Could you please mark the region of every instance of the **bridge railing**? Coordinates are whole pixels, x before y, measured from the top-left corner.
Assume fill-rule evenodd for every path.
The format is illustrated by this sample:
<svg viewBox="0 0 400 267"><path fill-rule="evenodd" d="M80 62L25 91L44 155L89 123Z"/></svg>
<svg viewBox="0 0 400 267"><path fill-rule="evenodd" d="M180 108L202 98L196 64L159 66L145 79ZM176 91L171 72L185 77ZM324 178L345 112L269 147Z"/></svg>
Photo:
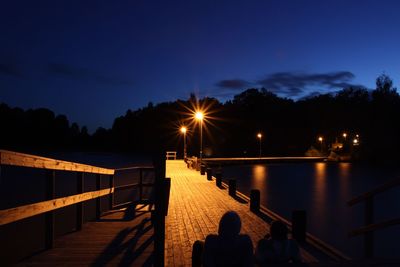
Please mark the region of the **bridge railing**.
<svg viewBox="0 0 400 267"><path fill-rule="evenodd" d="M133 203L155 204L156 217L161 218L160 214L166 213L165 209L161 212L160 208L168 208L165 204L165 197L155 196L157 182L162 188L156 190L165 195L164 181L165 179L165 172L156 171L154 167L135 167L119 169L110 169L72 162L59 160L27 154L4 150L0 150L0 184L4 187L9 169L36 170L40 170L39 175L44 178L44 183L38 182L40 186L44 186L44 196L40 196L40 200L36 197L27 200L21 205L14 205L9 201L2 198L0 214L0 227L21 221L25 219L40 215L44 216L44 248L48 249L53 247L55 234L55 211L74 205L76 206L76 219L75 230L81 230L84 222L84 202L91 200L95 201L95 218L99 219L104 211L109 210ZM56 190L56 184L59 188L65 187L65 184L57 184L57 178L62 178L66 172L68 175L68 183L70 184L71 180L71 175L77 177L71 181L75 182L75 193L60 197L55 197L60 194ZM133 174L134 172L138 174L138 183L132 183L115 185L115 174L125 172L128 176ZM85 176L94 176L95 176L95 190L85 191ZM123 202L114 200L117 192L121 194L126 193L124 198L129 200ZM17 184L16 187L27 192L32 188L23 188L24 184ZM145 179L145 173L153 173L151 179ZM164 226L156 223L159 232ZM129 192L130 189L136 189L138 193ZM156 178L157 175L163 179ZM158 200L160 203L154 203ZM71 189L71 185L67 186ZM32 179L37 178L32 176ZM104 200L107 200L105 205Z"/></svg>
<svg viewBox="0 0 400 267"><path fill-rule="evenodd" d="M386 183L368 192L362 194L354 198L347 202L348 206L352 206L361 202L365 202L364 216L364 226L353 230L349 232L349 236L353 237L361 235L364 235L364 256L368 258L372 258L374 254L374 231L400 224L400 218L397 218L377 223L374 223L374 198L375 196L395 187L400 186L400 178L397 178Z"/></svg>
<svg viewBox="0 0 400 267"><path fill-rule="evenodd" d="M166 160L176 160L177 154L177 152L175 151L167 151L166 154Z"/></svg>

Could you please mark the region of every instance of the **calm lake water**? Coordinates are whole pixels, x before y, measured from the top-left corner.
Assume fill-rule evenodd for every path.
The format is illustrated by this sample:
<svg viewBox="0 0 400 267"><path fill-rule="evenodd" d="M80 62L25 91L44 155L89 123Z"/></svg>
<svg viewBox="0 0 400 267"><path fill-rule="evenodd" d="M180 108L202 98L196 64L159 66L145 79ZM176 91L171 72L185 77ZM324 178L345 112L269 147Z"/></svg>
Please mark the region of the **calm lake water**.
<svg viewBox="0 0 400 267"><path fill-rule="evenodd" d="M363 249L363 237L348 238L347 233L351 230L363 226L364 210L364 202L352 207L347 206L346 202L355 196L372 189L394 178L400 177L400 168L388 167L374 167L349 163L288 163L284 164L262 164L235 166L224 166L223 171L223 180L236 179L238 190L249 196L251 189L259 189L261 193L261 204L282 216L290 220L292 211L298 209L303 209L307 211L308 231L352 257L357 258L362 257ZM398 218L400 213L400 188L395 188L375 197L375 223L388 219ZM399 258L398 241L400 237L400 226L396 226L386 229L375 231L375 250L376 256L388 258Z"/></svg>

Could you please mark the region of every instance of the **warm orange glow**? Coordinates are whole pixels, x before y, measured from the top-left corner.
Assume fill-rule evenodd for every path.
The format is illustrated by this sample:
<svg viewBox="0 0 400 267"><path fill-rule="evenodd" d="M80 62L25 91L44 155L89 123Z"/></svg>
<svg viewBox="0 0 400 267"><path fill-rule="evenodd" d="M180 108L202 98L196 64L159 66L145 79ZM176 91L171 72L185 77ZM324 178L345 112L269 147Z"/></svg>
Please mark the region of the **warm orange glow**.
<svg viewBox="0 0 400 267"><path fill-rule="evenodd" d="M347 137L347 133L343 133L343 137L346 138Z"/></svg>
<svg viewBox="0 0 400 267"><path fill-rule="evenodd" d="M187 128L183 126L182 126L180 130L181 132L181 133L185 134L187 132Z"/></svg>
<svg viewBox="0 0 400 267"><path fill-rule="evenodd" d="M202 111L197 111L195 114L195 118L200 121L202 121L204 117L204 115Z"/></svg>
<svg viewBox="0 0 400 267"><path fill-rule="evenodd" d="M260 132L259 134L258 132L257 137L261 139L262 138L262 134Z"/></svg>
<svg viewBox="0 0 400 267"><path fill-rule="evenodd" d="M323 141L323 137L318 137L318 139L321 143Z"/></svg>
<svg viewBox="0 0 400 267"><path fill-rule="evenodd" d="M354 139L353 142L354 145L358 145L358 141L359 143L358 139Z"/></svg>

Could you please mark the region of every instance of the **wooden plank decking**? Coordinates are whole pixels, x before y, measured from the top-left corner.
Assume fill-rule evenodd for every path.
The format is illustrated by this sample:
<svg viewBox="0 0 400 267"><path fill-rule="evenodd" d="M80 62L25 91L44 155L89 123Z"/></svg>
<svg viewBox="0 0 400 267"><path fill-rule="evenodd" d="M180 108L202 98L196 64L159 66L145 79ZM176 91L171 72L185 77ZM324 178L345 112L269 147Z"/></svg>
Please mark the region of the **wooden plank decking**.
<svg viewBox="0 0 400 267"><path fill-rule="evenodd" d="M257 242L266 235L269 229L269 225L263 220L255 214L249 211L249 205L229 196L226 190L216 187L215 182L207 181L206 176L201 176L199 172L188 169L183 161L179 160L167 161L166 168L166 176L171 178L171 188L168 215L166 219L166 241L165 260L166 266L191 266L191 260L192 244L199 239L204 239L208 234L217 233L219 221L222 215L227 211L231 210L235 211L240 215L242 222L242 232L247 234L252 238L254 248ZM311 256L303 250L302 255L309 261L313 260Z"/></svg>
<svg viewBox="0 0 400 267"><path fill-rule="evenodd" d="M16 266L153 266L154 233L150 218L151 216L147 209L128 209L112 212L104 216L99 221L84 223L82 231L73 233L60 237L55 240L54 248L43 252L20 263Z"/></svg>

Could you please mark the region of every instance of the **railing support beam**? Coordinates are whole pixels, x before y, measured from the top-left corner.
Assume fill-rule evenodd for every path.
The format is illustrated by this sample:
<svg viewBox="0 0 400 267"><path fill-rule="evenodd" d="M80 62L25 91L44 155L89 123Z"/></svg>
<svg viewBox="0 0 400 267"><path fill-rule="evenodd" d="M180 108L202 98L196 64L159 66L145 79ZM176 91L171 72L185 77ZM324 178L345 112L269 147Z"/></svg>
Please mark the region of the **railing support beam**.
<svg viewBox="0 0 400 267"><path fill-rule="evenodd" d="M96 220L99 220L101 216L101 197L97 197L99 198L96 198ZM100 190L101 188L101 176L100 174L96 174L96 190Z"/></svg>
<svg viewBox="0 0 400 267"><path fill-rule="evenodd" d="M45 214L45 249L49 249L53 248L54 244L54 234L55 230L54 219L54 211L50 211ZM55 198L55 171L53 170L48 170L50 171L46 171L46 200L50 200Z"/></svg>
<svg viewBox="0 0 400 267"><path fill-rule="evenodd" d="M76 204L76 231L80 231L82 228L84 215L83 217L83 202L81 202ZM84 192L84 173L80 172L78 172L77 175L77 194L80 194Z"/></svg>
<svg viewBox="0 0 400 267"><path fill-rule="evenodd" d="M114 206L114 192L110 194L109 199L109 210L112 210ZM114 188L114 175L109 175L109 189Z"/></svg>

